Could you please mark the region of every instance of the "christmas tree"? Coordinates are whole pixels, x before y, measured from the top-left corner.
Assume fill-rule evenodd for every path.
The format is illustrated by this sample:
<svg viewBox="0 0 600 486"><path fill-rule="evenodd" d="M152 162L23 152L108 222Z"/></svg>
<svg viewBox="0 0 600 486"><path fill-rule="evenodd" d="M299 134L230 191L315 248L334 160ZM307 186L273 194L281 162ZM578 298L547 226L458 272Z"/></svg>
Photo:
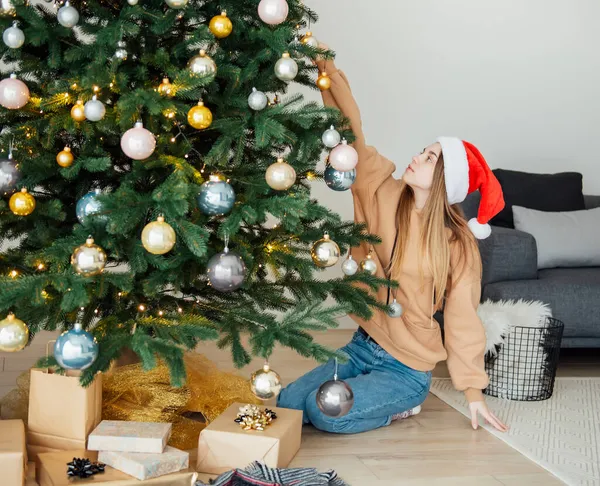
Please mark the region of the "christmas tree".
<svg viewBox="0 0 600 486"><path fill-rule="evenodd" d="M349 312L367 319L379 304L369 292L385 282L350 262L343 277L324 279L321 269L335 264L350 247L378 242L363 225L345 221L310 197L310 184L321 183L324 175L315 170L326 149L341 150L341 162L348 162L352 134L341 113L294 94L294 83L327 90L329 79L314 66L318 55L331 59L335 53L322 49L306 29L318 16L298 0L126 0L87 0L57 4L22 0L2 1L4 79L0 83L1 160L0 165L0 232L3 242L0 258L1 351L18 351L40 330L65 330L46 365L83 369L82 383L89 383L96 372L105 370L126 348L134 351L148 370L161 358L168 364L174 385L184 383L183 353L202 340L216 340L220 347L230 348L235 365L244 366L254 356L268 357L277 343L322 362L334 353L314 342L309 331L335 327L337 316ZM329 167L326 176L334 189L348 189L354 175L350 165L340 169ZM251 336L245 347L243 335Z"/></svg>

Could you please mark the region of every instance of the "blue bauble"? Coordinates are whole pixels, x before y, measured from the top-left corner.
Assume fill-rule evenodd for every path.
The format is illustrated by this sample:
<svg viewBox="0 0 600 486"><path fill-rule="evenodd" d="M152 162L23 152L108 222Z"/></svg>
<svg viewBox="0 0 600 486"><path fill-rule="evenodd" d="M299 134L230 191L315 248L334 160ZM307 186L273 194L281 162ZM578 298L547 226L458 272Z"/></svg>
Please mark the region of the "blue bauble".
<svg viewBox="0 0 600 486"><path fill-rule="evenodd" d="M97 189L94 191L88 192L77 202L76 209L76 214L78 219L81 224L85 224L88 220L88 217L100 212L102 208L97 196L101 194L101 190ZM106 216L102 215L91 219L101 220L105 220Z"/></svg>
<svg viewBox="0 0 600 486"><path fill-rule="evenodd" d="M75 324L74 328L68 331L63 332L58 338L54 347L54 355L56 360L63 369L84 370L90 367L98 357L99 347L95 339L92 334L82 329L81 324Z"/></svg>
<svg viewBox="0 0 600 486"><path fill-rule="evenodd" d="M328 165L325 171L324 179L328 187L335 191L344 191L349 190L356 178L356 168L346 172L339 171Z"/></svg>
<svg viewBox="0 0 600 486"><path fill-rule="evenodd" d="M223 215L229 213L233 207L235 202L235 193L231 185L217 176L211 174L210 180L204 183L201 187L200 193L197 197L200 210L205 214L210 216Z"/></svg>

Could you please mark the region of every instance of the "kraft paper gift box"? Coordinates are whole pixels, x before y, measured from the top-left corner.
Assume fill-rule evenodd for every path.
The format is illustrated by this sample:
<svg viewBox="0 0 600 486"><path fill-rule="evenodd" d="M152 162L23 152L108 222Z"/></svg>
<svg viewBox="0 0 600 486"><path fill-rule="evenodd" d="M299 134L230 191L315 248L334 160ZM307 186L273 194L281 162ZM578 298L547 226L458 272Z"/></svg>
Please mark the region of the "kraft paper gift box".
<svg viewBox="0 0 600 486"><path fill-rule="evenodd" d="M236 468L244 468L256 461L260 461L271 467L281 468L287 467L301 446L302 412L297 410L268 407L276 413L277 417L264 431L244 430L234 421L239 410L244 404L234 403L221 415L204 429L200 434L196 467L197 471L210 474L220 474Z"/></svg>
<svg viewBox="0 0 600 486"><path fill-rule="evenodd" d="M32 369L30 379L29 416L28 420L27 443L29 449L34 457L40 453L59 450L85 449L88 435L97 426L101 419L102 403L102 375L97 375L93 383L86 389L79 384L79 376L54 374L42 369Z"/></svg>
<svg viewBox="0 0 600 486"><path fill-rule="evenodd" d="M22 420L0 420L0 483L3 486L24 486L27 474L27 456L25 444L25 427Z"/></svg>
<svg viewBox="0 0 600 486"><path fill-rule="evenodd" d="M102 451L98 455L99 461L113 468L126 473L140 480L144 480L162 476L183 470L189 468L189 453L172 447L167 446L162 454Z"/></svg>
<svg viewBox="0 0 600 486"><path fill-rule="evenodd" d="M172 425L168 423L136 422L128 421L113 421L103 420L89 436L87 450L102 451L152 453L158 454L163 452L165 448L171 433Z"/></svg>
<svg viewBox="0 0 600 486"><path fill-rule="evenodd" d="M40 454L36 460L36 475L39 486L83 486L97 484L104 486L194 486L199 475L194 471L186 470L152 479L141 481L125 473L108 466L105 468L105 472L97 474L86 480L68 478L66 473L67 469L66 464L75 458L86 458L93 462L98 462L98 453L93 451L79 450L72 450L53 453Z"/></svg>

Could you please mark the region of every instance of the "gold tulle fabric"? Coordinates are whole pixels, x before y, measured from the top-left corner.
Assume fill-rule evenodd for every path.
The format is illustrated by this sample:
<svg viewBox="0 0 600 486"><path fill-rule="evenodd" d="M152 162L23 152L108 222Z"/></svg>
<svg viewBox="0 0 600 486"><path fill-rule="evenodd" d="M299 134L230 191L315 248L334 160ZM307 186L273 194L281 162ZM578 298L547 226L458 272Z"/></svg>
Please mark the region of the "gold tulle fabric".
<svg viewBox="0 0 600 486"><path fill-rule="evenodd" d="M180 449L187 450L197 447L199 432L234 402L258 404L262 403L251 392L248 381L238 375L220 371L206 356L196 353L188 353L185 357L187 376L186 385L180 388L171 387L168 367L162 362L155 368L149 371L144 371L139 363L113 369L103 376L103 409L102 418L106 420L122 420L148 422L166 422L174 424L169 445ZM17 388L9 393L0 403L2 418L27 418L29 387L29 374L27 371L17 379Z"/></svg>

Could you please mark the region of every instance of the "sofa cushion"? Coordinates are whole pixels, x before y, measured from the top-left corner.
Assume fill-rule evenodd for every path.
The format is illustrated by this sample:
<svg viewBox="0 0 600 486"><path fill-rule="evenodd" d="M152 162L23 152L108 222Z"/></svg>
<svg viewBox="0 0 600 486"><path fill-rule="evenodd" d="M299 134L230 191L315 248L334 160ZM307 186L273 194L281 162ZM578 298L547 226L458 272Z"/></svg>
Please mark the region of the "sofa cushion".
<svg viewBox="0 0 600 486"><path fill-rule="evenodd" d="M539 269L562 267L589 267L600 266L600 208L586 210L565 212L547 212L530 209L514 205L513 210L515 229L531 234L536 239L537 253L537 265Z"/></svg>
<svg viewBox="0 0 600 486"><path fill-rule="evenodd" d="M515 205L542 211L573 211L585 209L585 203L582 189L583 185L581 173L568 172L553 174L537 174L501 169L495 169L493 172L501 184L506 204L504 209L490 221L492 225L514 228L512 206Z"/></svg>

